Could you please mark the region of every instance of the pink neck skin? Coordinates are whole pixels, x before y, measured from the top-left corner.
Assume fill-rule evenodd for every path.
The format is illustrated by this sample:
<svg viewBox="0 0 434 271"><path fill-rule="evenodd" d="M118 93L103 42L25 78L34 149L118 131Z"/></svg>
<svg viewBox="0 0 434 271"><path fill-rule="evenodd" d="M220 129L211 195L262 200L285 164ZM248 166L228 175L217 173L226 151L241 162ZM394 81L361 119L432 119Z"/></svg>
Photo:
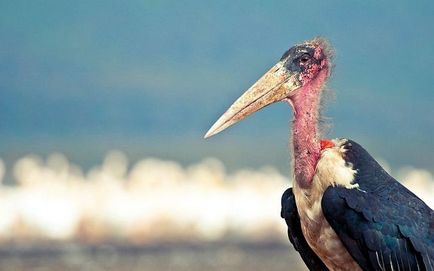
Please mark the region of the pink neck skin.
<svg viewBox="0 0 434 271"><path fill-rule="evenodd" d="M303 87L295 94L289 98L289 101L292 106L294 111L293 132L294 164L295 181L302 187L309 187L312 182L317 162L320 157L320 140L317 126L319 114L319 105L321 97L321 91L324 83L328 76L328 70L325 68L319 72L319 74L313 80Z"/></svg>

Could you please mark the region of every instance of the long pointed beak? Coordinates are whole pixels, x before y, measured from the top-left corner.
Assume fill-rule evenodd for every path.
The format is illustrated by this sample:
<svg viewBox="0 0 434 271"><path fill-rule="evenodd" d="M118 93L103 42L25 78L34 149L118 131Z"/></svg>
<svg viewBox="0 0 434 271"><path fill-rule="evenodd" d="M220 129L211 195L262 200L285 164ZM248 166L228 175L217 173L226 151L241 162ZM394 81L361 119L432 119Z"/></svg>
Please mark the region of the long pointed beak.
<svg viewBox="0 0 434 271"><path fill-rule="evenodd" d="M222 131L232 125L240 121L255 112L275 102L282 100L291 95L291 93L300 87L301 83L298 79L296 73L289 73L280 61L267 72L251 87L234 102L229 108L214 124L205 135L204 138L208 138Z"/></svg>

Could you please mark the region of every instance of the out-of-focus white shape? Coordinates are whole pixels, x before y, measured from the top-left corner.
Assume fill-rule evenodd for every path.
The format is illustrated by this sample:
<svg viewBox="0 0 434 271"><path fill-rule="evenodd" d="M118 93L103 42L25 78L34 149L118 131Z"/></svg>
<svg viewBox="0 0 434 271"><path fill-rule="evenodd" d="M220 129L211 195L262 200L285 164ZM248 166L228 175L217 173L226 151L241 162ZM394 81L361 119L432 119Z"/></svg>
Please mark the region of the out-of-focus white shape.
<svg viewBox="0 0 434 271"><path fill-rule="evenodd" d="M127 172L128 168L128 159L126 155L122 152L118 151L110 151L105 158L102 167L102 171L106 172L116 178L123 178Z"/></svg>
<svg viewBox="0 0 434 271"><path fill-rule="evenodd" d="M37 235L41 235L53 239L67 239L74 236L80 213L76 202L72 195L66 191L61 187L41 187L38 189L27 190L21 192L19 199L16 200L17 208L21 222L26 225Z"/></svg>
<svg viewBox="0 0 434 271"><path fill-rule="evenodd" d="M429 171L421 169L416 169L409 167L404 167L398 171L398 175L400 180L402 181L404 185L419 197L428 205L432 208L434 208L434 177Z"/></svg>
<svg viewBox="0 0 434 271"><path fill-rule="evenodd" d="M61 174L65 175L68 173L69 165L68 159L63 154L59 153L53 153L48 156L46 163L47 167L59 174Z"/></svg>
<svg viewBox="0 0 434 271"><path fill-rule="evenodd" d="M0 223L0 240L5 239L11 238L13 234L14 230L14 225L15 227L19 218L18 213L16 208L15 199L15 193L11 193L9 189L3 187L0 193L0 212L1 216Z"/></svg>
<svg viewBox="0 0 434 271"><path fill-rule="evenodd" d="M119 151L108 152L102 164L93 168L85 174L78 166L71 164L64 155L57 153L49 155L46 161L36 156L26 156L18 160L13 167L13 174L18 186L0 186L0 242L14 239L41 238L61 240L76 239L92 242L100 242L112 238L120 238L141 244L151 242L185 240L217 240L223 238L238 238L252 240L286 240L286 226L280 216L280 198L285 189L291 186L289 179L272 167L265 167L258 169L244 169L231 173L227 173L223 164L217 159L209 158L185 168L176 162L147 158L137 162L129 169L127 156ZM398 171L397 178L434 208L434 181L431 173L422 169L405 168ZM5 174L4 164L0 158L0 177ZM382 160L381 164L390 172L386 162Z"/></svg>
<svg viewBox="0 0 434 271"><path fill-rule="evenodd" d="M74 183L81 182L80 173L76 166L71 166L65 156L58 153L54 153L47 158L46 165L39 157L33 156L27 156L17 161L14 167L14 175L19 186L9 192L14 204L15 216L17 220L16 224L19 231L14 233L27 237L44 237L52 239L65 239L74 237L76 232L76 228L81 218L81 211L76 191L74 188Z"/></svg>
<svg viewBox="0 0 434 271"><path fill-rule="evenodd" d="M128 177L128 187L132 190L138 189L147 191L149 189L158 189L167 190L169 193L171 187L175 187L179 185L186 180L186 176L185 171L179 164L173 161L164 161L152 158L148 158L140 161L135 164L132 169Z"/></svg>
<svg viewBox="0 0 434 271"><path fill-rule="evenodd" d="M39 177L40 170L42 166L42 162L40 158L36 156L29 155L18 160L15 164L13 169L13 173L16 181L19 185L29 185L39 181Z"/></svg>

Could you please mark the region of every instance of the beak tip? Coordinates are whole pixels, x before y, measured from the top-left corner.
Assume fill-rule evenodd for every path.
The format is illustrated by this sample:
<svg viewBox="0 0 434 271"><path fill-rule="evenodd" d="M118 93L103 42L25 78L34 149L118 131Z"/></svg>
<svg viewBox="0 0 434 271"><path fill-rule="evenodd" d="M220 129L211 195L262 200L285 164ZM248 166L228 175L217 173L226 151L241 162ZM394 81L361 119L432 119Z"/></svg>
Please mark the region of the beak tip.
<svg viewBox="0 0 434 271"><path fill-rule="evenodd" d="M205 139L209 138L215 134L215 130L214 132L212 128L209 130L208 131L204 136L204 140Z"/></svg>
<svg viewBox="0 0 434 271"><path fill-rule="evenodd" d="M220 132L226 128L224 124L224 119L225 114L217 120L207 132L204 137L204 139L210 138L211 137L215 135Z"/></svg>

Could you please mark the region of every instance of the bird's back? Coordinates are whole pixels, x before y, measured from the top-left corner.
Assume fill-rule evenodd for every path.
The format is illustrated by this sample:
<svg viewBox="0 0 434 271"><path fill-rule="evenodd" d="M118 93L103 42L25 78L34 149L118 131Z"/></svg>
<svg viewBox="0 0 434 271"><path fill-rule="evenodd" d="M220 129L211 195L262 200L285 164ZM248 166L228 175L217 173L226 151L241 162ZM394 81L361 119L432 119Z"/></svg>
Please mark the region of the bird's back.
<svg viewBox="0 0 434 271"><path fill-rule="evenodd" d="M427 206L422 200L388 174L367 151L354 141L348 140L345 144L346 150L344 158L357 172L354 182L358 184L358 189L346 189L342 187L330 187L325 191L322 202L323 211L326 218L337 233L350 253L365 270L434 270L434 211Z"/></svg>

